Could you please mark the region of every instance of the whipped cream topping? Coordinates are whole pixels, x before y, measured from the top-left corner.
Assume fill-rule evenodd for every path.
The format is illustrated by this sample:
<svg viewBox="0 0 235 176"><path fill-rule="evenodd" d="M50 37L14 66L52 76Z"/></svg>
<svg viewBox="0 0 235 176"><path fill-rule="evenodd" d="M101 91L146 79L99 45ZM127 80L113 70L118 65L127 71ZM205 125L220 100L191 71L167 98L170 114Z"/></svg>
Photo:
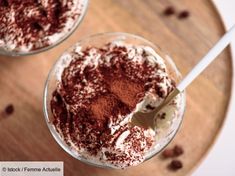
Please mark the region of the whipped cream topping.
<svg viewBox="0 0 235 176"><path fill-rule="evenodd" d="M95 164L100 164L116 168L124 168L137 165L145 160L149 153L156 151L156 147L160 139L171 126L174 120L178 118L179 114L179 108L182 97L178 95L175 100L156 115L156 130L146 129L137 126L131 127L129 123L133 115L137 111L149 111L158 106L175 87L175 83L169 75L164 61L151 47L138 45L133 45L122 42L112 42L100 48L92 47L83 48L77 45L73 50L64 54L57 65L56 76L58 83L57 88L54 92L51 102L51 108L54 119L53 124L63 139L77 155Z"/></svg>

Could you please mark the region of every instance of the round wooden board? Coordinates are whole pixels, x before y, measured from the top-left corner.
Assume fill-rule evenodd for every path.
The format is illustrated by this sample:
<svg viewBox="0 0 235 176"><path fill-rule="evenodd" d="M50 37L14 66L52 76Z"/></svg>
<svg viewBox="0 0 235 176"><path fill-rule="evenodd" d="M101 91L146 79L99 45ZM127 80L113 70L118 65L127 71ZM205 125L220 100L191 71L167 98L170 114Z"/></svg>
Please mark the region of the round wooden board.
<svg viewBox="0 0 235 176"><path fill-rule="evenodd" d="M178 134L170 145L179 144L183 146L185 154L180 157L184 165L183 169L176 172L170 172L165 168L171 160L162 160L160 156L156 156L150 160L138 166L125 170L107 170L86 165L73 158L63 151L55 141L47 128L42 111L43 94L44 84L49 70L54 62L64 50L81 38L99 32L119 31L132 33L140 35L158 45L172 56L184 76L200 59L219 38L225 32L222 23L212 3L204 0L191 1L185 0L141 0L91 0L89 6L87 14L81 25L75 33L61 45L47 52L40 54L27 57L15 58L11 58L0 56L0 90L1 94L0 103L1 111L7 104L12 103L15 107L15 111L13 115L8 117L1 115L0 122L0 160L5 160L9 161L14 160L19 161L23 160L30 161L64 161L65 169L65 176L76 176L80 175L93 176L113 176L118 175L139 176L143 175L147 176L158 175L188 175L198 164L208 151L214 142L223 124L230 95L232 70L231 65L231 57L228 49L220 55L218 59L187 89L187 108L182 126ZM162 15L163 10L169 5L173 5L176 9L177 13L185 9L189 10L191 14L190 18L183 20L178 20L176 16L166 17Z"/></svg>

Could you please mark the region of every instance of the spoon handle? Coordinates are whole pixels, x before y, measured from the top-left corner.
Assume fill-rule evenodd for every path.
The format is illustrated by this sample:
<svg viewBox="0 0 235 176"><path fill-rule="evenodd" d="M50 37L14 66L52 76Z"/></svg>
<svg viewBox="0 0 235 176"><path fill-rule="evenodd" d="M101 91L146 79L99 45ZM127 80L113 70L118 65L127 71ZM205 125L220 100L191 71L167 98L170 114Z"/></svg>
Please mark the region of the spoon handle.
<svg viewBox="0 0 235 176"><path fill-rule="evenodd" d="M173 100L175 96L176 96L186 88L202 71L219 55L232 40L232 36L235 31L235 25L233 25L228 32L226 32L222 38L215 44L213 48L210 49L210 50L201 60L185 77L177 86L175 90L169 94L167 98L153 111L156 112L157 112L163 107Z"/></svg>
<svg viewBox="0 0 235 176"><path fill-rule="evenodd" d="M177 86L177 88L180 92L184 90L202 71L221 53L228 45L232 40L232 36L235 31L235 25L233 25L228 32L227 31L224 35L214 46L201 60L186 76ZM234 38L235 40L235 37Z"/></svg>

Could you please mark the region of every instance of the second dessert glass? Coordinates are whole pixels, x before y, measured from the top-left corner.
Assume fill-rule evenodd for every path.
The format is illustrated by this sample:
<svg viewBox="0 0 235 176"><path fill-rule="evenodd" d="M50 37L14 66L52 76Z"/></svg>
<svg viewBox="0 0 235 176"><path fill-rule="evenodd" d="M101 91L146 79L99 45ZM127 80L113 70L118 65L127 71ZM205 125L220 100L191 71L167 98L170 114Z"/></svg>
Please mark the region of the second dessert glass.
<svg viewBox="0 0 235 176"><path fill-rule="evenodd" d="M148 46L155 50L155 52L163 58L167 68L168 72L171 77L176 83L176 84L180 81L181 77L180 73L176 67L172 59L167 55L162 52L160 48L152 43L141 37L132 34L122 33L104 33L102 34L98 34L85 38L81 40L74 46L73 46L66 51L64 53L58 60L53 67L50 72L48 78L46 82L44 93L44 113L46 122L51 133L59 145L68 153L72 156L81 161L85 163L99 167L110 168L110 166L103 164L97 163L91 160L89 160L80 155L77 151L75 151L70 147L66 144L60 135L56 130L53 124L53 116L51 112L50 105L50 99L51 101L53 91L55 90L58 82L57 75L69 64L70 60L66 59L66 57L61 57L72 51L75 46L79 46L83 48L82 49L90 46L95 47L101 47L108 43L115 41L119 41L123 42L127 44ZM179 95L181 96L180 101L180 105L178 110L179 112L178 116L167 126L165 131L162 136L158 137L158 141L151 151L149 151L145 157L145 161L149 159L159 153L163 149L167 146L174 137L180 126L184 114L185 106L185 91Z"/></svg>
<svg viewBox="0 0 235 176"><path fill-rule="evenodd" d="M55 47L61 43L65 40L71 35L73 34L78 27L82 21L86 13L88 6L89 0L81 0L80 4L79 2L78 4L81 9L81 11L78 18L77 18L69 31L67 32L61 37L56 40L55 41L54 43L48 46L42 47L34 50L26 51L28 52L18 51L10 51L0 47L0 55L13 56L24 56L36 54L46 51Z"/></svg>

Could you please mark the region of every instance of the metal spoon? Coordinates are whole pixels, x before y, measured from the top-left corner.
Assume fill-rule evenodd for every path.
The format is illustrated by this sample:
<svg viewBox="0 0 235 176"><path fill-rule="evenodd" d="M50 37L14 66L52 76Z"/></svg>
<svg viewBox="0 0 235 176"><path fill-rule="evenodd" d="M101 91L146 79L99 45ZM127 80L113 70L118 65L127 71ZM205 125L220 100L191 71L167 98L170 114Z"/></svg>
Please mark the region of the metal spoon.
<svg viewBox="0 0 235 176"><path fill-rule="evenodd" d="M235 25L233 25L228 32L227 31L224 35L214 46L200 61L186 76L178 85L175 89L175 90L170 93L167 97L160 105L150 112L141 112L139 111L134 114L131 120L131 125L134 125L146 128L150 128L154 129L155 124L154 123L154 118L159 111L165 106L168 104L181 92L202 72L225 48L229 45L232 40L232 36L235 31Z"/></svg>

